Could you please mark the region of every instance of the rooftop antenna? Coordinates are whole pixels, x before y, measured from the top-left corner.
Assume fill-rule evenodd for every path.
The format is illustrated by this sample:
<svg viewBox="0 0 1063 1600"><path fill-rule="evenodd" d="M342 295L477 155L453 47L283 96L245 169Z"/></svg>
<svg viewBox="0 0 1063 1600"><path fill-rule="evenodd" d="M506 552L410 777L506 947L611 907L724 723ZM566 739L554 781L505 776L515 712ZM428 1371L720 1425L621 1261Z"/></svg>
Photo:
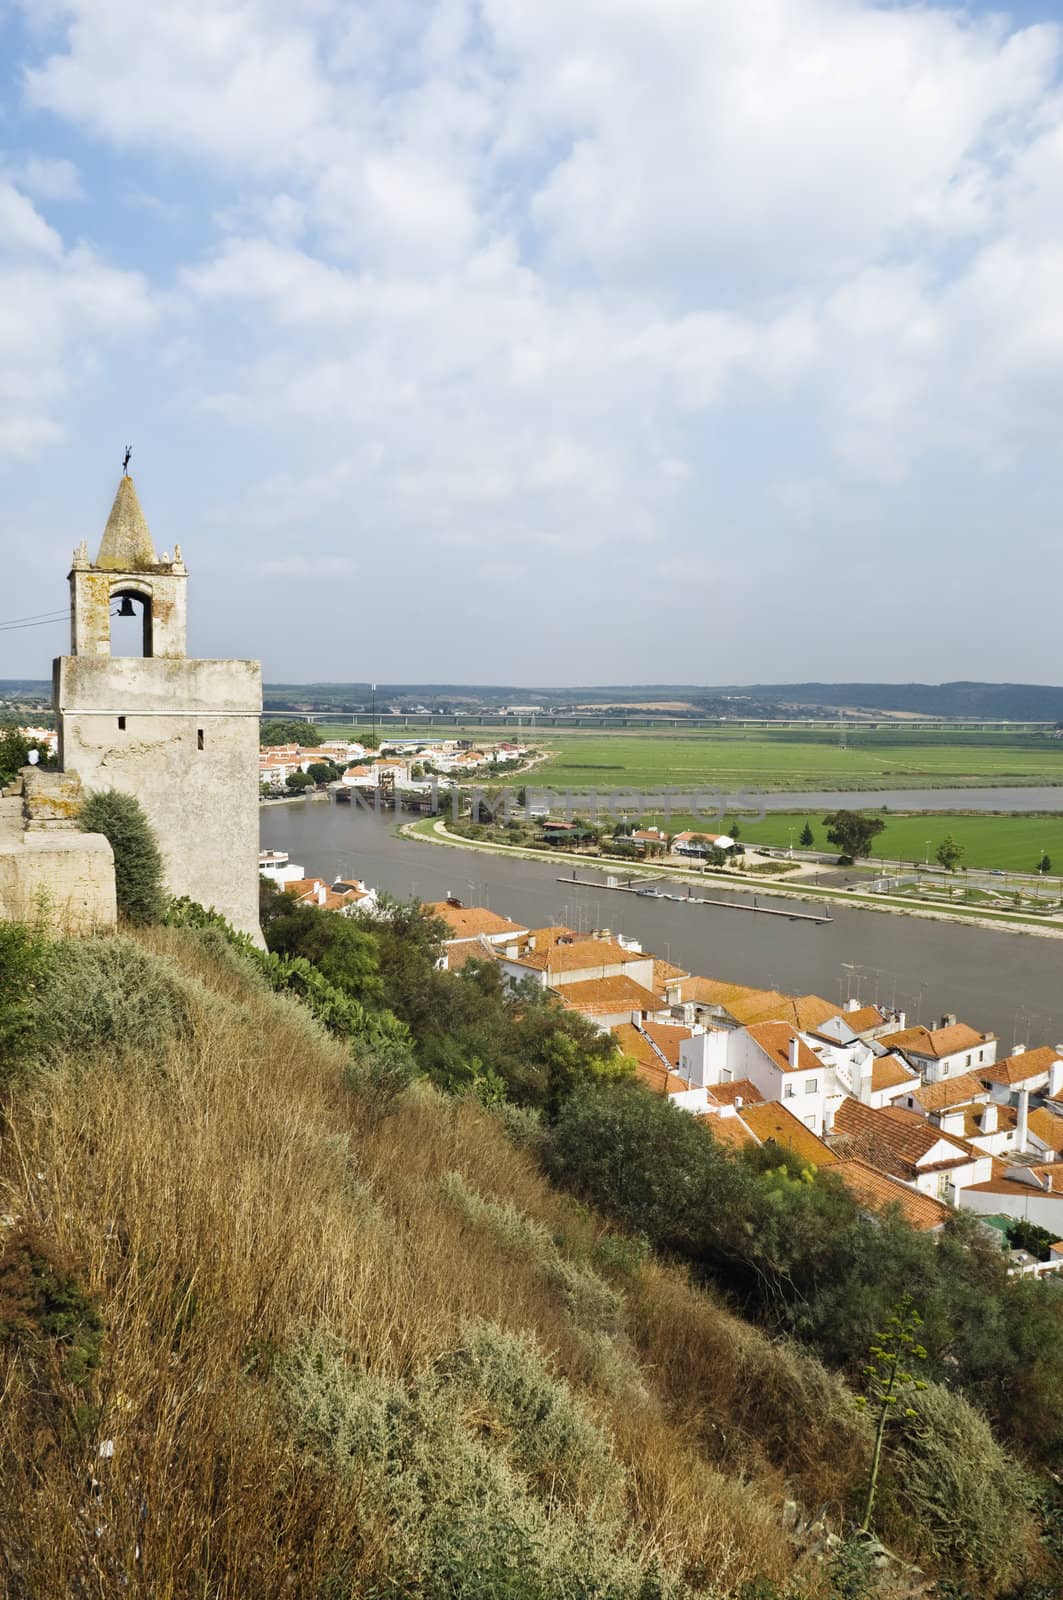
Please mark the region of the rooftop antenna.
<svg viewBox="0 0 1063 1600"><path fill-rule="evenodd" d="M132 444L127 444L124 455L122 464L124 476L128 476L128 467L132 452Z"/></svg>

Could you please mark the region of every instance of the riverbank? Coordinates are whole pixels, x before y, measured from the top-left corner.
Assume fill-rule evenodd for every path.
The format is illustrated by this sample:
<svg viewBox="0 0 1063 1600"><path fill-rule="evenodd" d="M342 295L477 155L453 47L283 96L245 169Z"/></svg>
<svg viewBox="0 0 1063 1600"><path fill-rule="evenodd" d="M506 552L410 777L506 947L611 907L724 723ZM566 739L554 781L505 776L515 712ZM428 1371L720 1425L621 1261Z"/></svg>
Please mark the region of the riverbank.
<svg viewBox="0 0 1063 1600"><path fill-rule="evenodd" d="M580 868L629 879L636 877L685 885L713 883L735 893L842 906L929 921L959 923L971 927L1033 935L1040 938L1063 939L1063 921L1034 920L1020 912L973 910L967 907L923 904L851 888L837 889L805 883L799 884L761 874L753 882L743 874L708 868L694 873L656 864L632 863L581 855L575 868L572 852L527 849L485 841L470 840L450 833L443 818L428 818L399 825L395 831L401 837L438 846L482 852L504 858L553 863L575 871ZM603 881L602 891L609 892Z"/></svg>

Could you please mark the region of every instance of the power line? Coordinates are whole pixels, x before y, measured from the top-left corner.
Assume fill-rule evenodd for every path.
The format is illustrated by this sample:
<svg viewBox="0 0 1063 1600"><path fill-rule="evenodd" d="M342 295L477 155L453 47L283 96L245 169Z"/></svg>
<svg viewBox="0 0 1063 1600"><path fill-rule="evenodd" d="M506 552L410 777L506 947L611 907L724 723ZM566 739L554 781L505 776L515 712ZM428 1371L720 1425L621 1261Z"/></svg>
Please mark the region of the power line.
<svg viewBox="0 0 1063 1600"><path fill-rule="evenodd" d="M50 620L56 616L62 614L59 610L55 609L45 613L30 614L21 618L7 619L0 623L0 627L13 626L40 620Z"/></svg>
<svg viewBox="0 0 1063 1600"><path fill-rule="evenodd" d="M0 631L16 631L22 629L54 625L67 620L69 616L68 612L64 611L49 617L45 617L39 620L0 624Z"/></svg>

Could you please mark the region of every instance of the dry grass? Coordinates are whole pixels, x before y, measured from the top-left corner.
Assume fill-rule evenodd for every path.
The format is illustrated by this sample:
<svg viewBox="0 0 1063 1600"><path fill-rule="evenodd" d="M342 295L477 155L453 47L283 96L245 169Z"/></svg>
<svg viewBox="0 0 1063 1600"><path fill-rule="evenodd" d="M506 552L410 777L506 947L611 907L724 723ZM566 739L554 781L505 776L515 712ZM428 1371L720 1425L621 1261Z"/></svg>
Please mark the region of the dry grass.
<svg viewBox="0 0 1063 1600"><path fill-rule="evenodd" d="M187 933L157 931L144 940L184 973L191 997L192 1033L160 1062L139 1061L136 1050L71 1064L15 1089L0 1148L0 1211L38 1224L78 1261L109 1325L95 1417L79 1419L70 1393L63 1423L41 1403L40 1378L21 1357L0 1358L0 1591L11 1598L116 1593L226 1600L361 1593L389 1567L389 1528L358 1516L358 1484L343 1492L293 1441L280 1410L274 1367L308 1329L324 1328L343 1342L354 1365L386 1381L413 1384L459 1341L461 1327L476 1318L531 1337L602 1429L626 1470L626 1522L638 1545L716 1596L755 1576L786 1577L794 1562L780 1519L784 1498L838 1507L862 1460L863 1438L838 1389L813 1363L774 1346L693 1291L679 1275L652 1264L615 1274L625 1325L609 1330L581 1325L580 1301L534 1251L515 1250L448 1199L444 1174L459 1173L468 1191L511 1204L544 1229L556 1260L587 1265L604 1230L544 1182L530 1157L506 1142L497 1118L418 1088L383 1122L364 1117L341 1081L345 1057L297 1005L267 994ZM338 1588L336 1550L351 1554ZM104 1439L114 1439L113 1457L98 1456Z"/></svg>

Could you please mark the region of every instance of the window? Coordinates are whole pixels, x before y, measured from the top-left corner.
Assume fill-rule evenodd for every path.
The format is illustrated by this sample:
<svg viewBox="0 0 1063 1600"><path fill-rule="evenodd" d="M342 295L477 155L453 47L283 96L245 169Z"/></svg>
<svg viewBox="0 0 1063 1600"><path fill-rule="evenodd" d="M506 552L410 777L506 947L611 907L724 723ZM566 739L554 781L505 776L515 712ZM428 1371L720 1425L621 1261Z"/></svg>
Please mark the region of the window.
<svg viewBox="0 0 1063 1600"><path fill-rule="evenodd" d="M119 731L125 731L126 727L126 717L123 715L119 715L117 719L118 727Z"/></svg>
<svg viewBox="0 0 1063 1600"><path fill-rule="evenodd" d="M965 1059L964 1065L969 1068L971 1064L972 1058L970 1054L968 1054Z"/></svg>
<svg viewBox="0 0 1063 1600"><path fill-rule="evenodd" d="M941 1064L941 1075L945 1076L949 1075L950 1069L950 1065L947 1061Z"/></svg>
<svg viewBox="0 0 1063 1600"><path fill-rule="evenodd" d="M813 1094L818 1092L818 1079L811 1079L805 1081L804 1089L806 1094Z"/></svg>
<svg viewBox="0 0 1063 1600"><path fill-rule="evenodd" d="M197 730L197 747L201 752L204 748L204 730L201 728Z"/></svg>
<svg viewBox="0 0 1063 1600"><path fill-rule="evenodd" d="M795 1088L792 1082L788 1082L784 1084L783 1097L785 1099L793 1098L795 1095Z"/></svg>
<svg viewBox="0 0 1063 1600"><path fill-rule="evenodd" d="M815 1132L817 1119L814 1114L803 1119L805 1124L811 1131Z"/></svg>

